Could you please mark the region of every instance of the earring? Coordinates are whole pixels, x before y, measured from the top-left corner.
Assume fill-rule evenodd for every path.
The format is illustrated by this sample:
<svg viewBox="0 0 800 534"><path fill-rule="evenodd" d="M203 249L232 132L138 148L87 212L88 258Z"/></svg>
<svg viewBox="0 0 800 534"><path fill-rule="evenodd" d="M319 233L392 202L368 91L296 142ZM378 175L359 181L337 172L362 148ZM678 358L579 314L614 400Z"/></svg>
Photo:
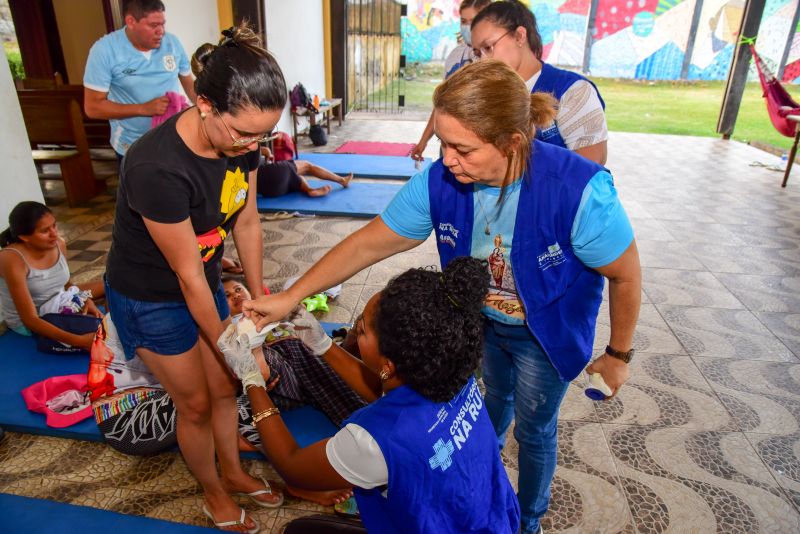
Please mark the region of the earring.
<svg viewBox="0 0 800 534"><path fill-rule="evenodd" d="M379 375L380 379L384 381L388 379L389 377L389 372L387 369L383 369L380 373Z"/></svg>
<svg viewBox="0 0 800 534"><path fill-rule="evenodd" d="M200 112L200 116L203 121L206 117L206 113L204 112Z"/></svg>

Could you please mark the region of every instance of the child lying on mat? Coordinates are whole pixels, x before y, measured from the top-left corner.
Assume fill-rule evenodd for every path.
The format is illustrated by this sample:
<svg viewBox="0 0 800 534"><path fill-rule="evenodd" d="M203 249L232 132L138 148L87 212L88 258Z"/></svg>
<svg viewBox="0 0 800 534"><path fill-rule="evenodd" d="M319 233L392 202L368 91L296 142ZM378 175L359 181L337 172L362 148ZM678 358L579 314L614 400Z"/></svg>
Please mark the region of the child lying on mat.
<svg viewBox="0 0 800 534"><path fill-rule="evenodd" d="M169 450L177 445L175 421L176 413L173 402L137 355L129 362L125 358L111 318L107 314L98 330L92 349L88 381L96 422L107 443L120 452L133 455L147 455ZM322 328L310 314L300 312L296 320L309 326L296 332L291 324L285 324L262 346L252 352L262 363L263 375L278 403L287 410L309 404L320 410L338 426L349 415L367 403L345 384L323 359L326 345L318 336L311 341L314 348L308 346L295 335L306 336L315 327ZM237 399L241 450L262 450L261 437L252 425L249 401L243 394ZM290 494L325 505L341 502L349 496L349 491L311 492L288 487ZM227 291L232 313L241 313L241 299L236 303L233 291Z"/></svg>
<svg viewBox="0 0 800 534"><path fill-rule="evenodd" d="M335 182L346 188L349 184L353 177L352 173L345 177L340 176L324 168L302 160L290 160L270 162L272 155L268 148L262 147L261 152L264 157L258 168L257 179L257 191L259 195L272 198L279 197L291 192L299 191L310 197L317 197L326 195L331 192L331 187L327 185L313 189L302 175L310 175L320 179Z"/></svg>
<svg viewBox="0 0 800 534"><path fill-rule="evenodd" d="M41 318L44 313L61 313L63 307L67 306L74 312L100 317L101 315L91 297L102 297L104 293L102 281L76 285L79 303L72 299L73 295L64 293L71 287L69 269L66 258L67 250L64 240L59 236L56 221L50 209L38 202L26 201L16 205L9 215L9 228L0 234L0 288L0 308L6 323L11 330L23 335L36 334L72 346L89 350L94 333L78 334L60 328Z"/></svg>

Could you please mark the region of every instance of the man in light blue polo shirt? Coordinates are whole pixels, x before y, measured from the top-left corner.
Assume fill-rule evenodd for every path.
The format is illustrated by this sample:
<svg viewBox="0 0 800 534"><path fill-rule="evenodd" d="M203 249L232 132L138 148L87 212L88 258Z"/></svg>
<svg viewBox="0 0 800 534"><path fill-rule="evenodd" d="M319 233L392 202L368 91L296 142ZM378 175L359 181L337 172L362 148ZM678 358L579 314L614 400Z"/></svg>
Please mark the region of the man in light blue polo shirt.
<svg viewBox="0 0 800 534"><path fill-rule="evenodd" d="M109 120L111 128L111 145L121 158L131 144L151 128L152 116L164 114L168 104L167 92L180 92L181 85L191 101L195 101L195 96L189 60L181 44L175 36L165 32L165 8L162 0L126 0L123 4L125 27L103 37L92 46L88 57L84 76L85 98L85 111L89 117Z"/></svg>

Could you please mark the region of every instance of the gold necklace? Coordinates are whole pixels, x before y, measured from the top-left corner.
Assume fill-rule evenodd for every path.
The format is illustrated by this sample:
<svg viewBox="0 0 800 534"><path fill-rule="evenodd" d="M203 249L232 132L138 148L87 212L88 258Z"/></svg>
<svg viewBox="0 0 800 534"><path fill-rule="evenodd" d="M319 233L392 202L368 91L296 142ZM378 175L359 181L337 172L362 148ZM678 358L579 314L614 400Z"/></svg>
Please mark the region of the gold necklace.
<svg viewBox="0 0 800 534"><path fill-rule="evenodd" d="M484 230L486 236L491 235L490 222L484 211L480 195L480 191L475 191L475 195L478 201L479 207L482 215L485 221L485 228ZM493 221L496 219L497 215L495 215Z"/></svg>

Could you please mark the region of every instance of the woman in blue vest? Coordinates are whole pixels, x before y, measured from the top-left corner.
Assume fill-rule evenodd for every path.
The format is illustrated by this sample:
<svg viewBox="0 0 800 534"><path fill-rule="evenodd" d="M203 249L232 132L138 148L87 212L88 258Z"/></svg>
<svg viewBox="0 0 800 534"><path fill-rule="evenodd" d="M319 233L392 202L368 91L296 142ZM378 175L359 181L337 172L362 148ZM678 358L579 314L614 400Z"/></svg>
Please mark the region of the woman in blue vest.
<svg viewBox="0 0 800 534"><path fill-rule="evenodd" d="M362 520L369 533L517 533L519 526L519 506L501 460L495 433L473 373L482 356L482 307L487 291L488 276L484 262L468 257L454 258L441 273L430 269L412 269L391 280L384 290L370 298L356 326L361 361L332 344L325 359L355 391L376 401L353 413L344 423L345 427L331 438L299 449L267 393L264 379L245 337L238 337L234 326L229 327L218 342L229 366L241 380L251 400L253 419L269 459L288 484L310 490L338 489L352 485Z"/></svg>
<svg viewBox="0 0 800 534"><path fill-rule="evenodd" d="M549 123L555 114L552 97L542 93L530 94L521 78L508 66L498 60L486 60L463 67L437 88L434 94L435 128L445 156L413 178L401 190L383 214L333 248L286 292L244 303L244 308L263 315L261 323L278 320L303 298L349 278L366 267L392 255L418 246L434 231L443 267L460 254L488 260L491 273L490 287L483 311L486 318L483 370L487 408L502 445L511 420L516 418L515 436L519 444L519 495L524 532L536 532L548 505L555 466L558 410L569 382L577 377L591 359L595 328L605 277L609 280L610 337L607 352L596 359L587 370L600 373L614 393L627 379L631 345L640 303L641 274L632 229L606 169L567 150L533 139L536 125Z"/></svg>
<svg viewBox="0 0 800 534"><path fill-rule="evenodd" d="M596 87L591 81L576 73L554 67L542 61L543 47L533 13L523 4L515 0L494 2L479 13L472 21L471 31L474 54L480 58L493 58L501 60L513 68L526 82L526 86L533 92L545 92L553 94L558 101L558 112L554 121L537 130L536 139L566 148L602 165L606 163L608 134L603 101Z"/></svg>

